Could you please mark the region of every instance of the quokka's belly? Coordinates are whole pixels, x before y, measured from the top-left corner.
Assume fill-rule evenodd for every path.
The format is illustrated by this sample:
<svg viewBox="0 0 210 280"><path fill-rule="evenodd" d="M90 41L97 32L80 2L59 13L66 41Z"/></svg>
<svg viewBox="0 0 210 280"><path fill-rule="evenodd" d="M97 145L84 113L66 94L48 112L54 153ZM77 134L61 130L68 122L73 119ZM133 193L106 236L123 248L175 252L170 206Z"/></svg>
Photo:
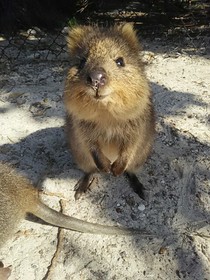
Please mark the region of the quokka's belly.
<svg viewBox="0 0 210 280"><path fill-rule="evenodd" d="M111 162L112 163L118 158L119 154L119 148L116 144L110 143L105 143L101 148L101 149L104 154Z"/></svg>

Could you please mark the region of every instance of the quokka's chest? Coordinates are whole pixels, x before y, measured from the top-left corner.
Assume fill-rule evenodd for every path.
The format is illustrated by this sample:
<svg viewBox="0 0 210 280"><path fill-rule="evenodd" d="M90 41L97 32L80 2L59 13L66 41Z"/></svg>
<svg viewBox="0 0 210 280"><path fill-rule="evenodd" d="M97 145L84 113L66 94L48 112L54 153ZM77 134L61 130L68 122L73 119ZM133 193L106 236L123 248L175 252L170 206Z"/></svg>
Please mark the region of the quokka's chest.
<svg viewBox="0 0 210 280"><path fill-rule="evenodd" d="M126 131L126 129L119 126L118 125L114 126L105 125L99 129L97 134L101 141L102 141L105 143L114 143L121 142L123 139L128 137L128 131Z"/></svg>

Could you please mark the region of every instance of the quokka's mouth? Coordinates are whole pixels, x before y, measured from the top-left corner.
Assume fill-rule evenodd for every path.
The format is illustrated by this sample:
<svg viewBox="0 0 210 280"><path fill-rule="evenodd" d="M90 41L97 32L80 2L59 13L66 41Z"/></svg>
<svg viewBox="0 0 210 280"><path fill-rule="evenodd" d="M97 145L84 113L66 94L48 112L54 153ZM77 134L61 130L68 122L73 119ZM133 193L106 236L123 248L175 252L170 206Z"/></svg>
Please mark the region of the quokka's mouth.
<svg viewBox="0 0 210 280"><path fill-rule="evenodd" d="M100 87L100 85L94 85L96 86L91 86L91 90L92 88L90 95L96 100L102 100L106 98L109 94L104 88Z"/></svg>
<svg viewBox="0 0 210 280"><path fill-rule="evenodd" d="M100 86L98 85L94 85L96 86L92 87L94 91L94 98L100 100L98 99L102 99L106 97L106 95L101 94Z"/></svg>

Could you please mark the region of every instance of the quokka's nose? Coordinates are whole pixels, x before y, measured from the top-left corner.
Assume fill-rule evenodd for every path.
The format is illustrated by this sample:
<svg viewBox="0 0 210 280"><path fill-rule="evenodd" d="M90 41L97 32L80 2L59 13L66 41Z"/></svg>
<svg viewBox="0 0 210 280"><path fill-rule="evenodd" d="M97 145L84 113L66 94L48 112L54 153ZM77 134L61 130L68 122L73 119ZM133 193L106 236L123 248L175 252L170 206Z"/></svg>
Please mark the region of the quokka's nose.
<svg viewBox="0 0 210 280"><path fill-rule="evenodd" d="M98 87L106 85L105 84L107 79L105 70L102 68L95 68L93 69L88 73L87 78L87 82L94 87Z"/></svg>

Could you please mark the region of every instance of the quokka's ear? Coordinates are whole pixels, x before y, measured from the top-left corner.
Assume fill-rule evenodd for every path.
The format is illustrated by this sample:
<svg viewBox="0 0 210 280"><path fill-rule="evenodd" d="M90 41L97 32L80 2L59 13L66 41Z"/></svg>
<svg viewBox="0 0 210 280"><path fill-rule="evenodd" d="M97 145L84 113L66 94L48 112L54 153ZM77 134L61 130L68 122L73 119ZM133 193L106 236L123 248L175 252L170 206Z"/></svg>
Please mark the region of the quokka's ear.
<svg viewBox="0 0 210 280"><path fill-rule="evenodd" d="M91 26L85 26L79 25L70 29L68 33L67 40L67 45L70 52L70 54L74 55L77 50L81 45L82 41L83 41L85 36L94 30L93 29Z"/></svg>
<svg viewBox="0 0 210 280"><path fill-rule="evenodd" d="M131 47L137 50L141 50L141 47L135 30L134 29L133 24L129 23L124 23L126 24L119 25L116 27L118 31L119 32L123 35L122 36L127 42Z"/></svg>

